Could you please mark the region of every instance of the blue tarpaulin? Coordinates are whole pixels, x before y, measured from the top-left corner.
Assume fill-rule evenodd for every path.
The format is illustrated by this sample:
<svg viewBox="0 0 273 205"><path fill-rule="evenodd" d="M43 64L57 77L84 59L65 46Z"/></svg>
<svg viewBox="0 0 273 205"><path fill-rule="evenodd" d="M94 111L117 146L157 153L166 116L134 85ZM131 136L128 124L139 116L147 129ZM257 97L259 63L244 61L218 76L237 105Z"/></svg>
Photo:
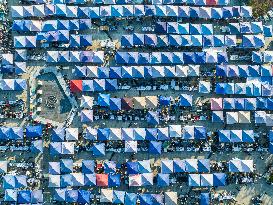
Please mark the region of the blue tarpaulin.
<svg viewBox="0 0 273 205"><path fill-rule="evenodd" d="M26 136L30 138L42 136L42 126L40 125L36 125L38 126L27 126L26 129Z"/></svg>

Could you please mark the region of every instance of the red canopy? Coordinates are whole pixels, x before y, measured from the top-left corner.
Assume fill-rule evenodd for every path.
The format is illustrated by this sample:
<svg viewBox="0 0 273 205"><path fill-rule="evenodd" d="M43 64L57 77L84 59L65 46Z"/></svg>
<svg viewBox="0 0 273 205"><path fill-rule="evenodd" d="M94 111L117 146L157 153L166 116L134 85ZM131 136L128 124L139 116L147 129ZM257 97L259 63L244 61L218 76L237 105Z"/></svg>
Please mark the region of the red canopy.
<svg viewBox="0 0 273 205"><path fill-rule="evenodd" d="M71 92L81 92L82 90L82 80L71 80L70 83L70 88Z"/></svg>
<svg viewBox="0 0 273 205"><path fill-rule="evenodd" d="M108 186L108 174L96 174L96 184L97 186L106 187Z"/></svg>
<svg viewBox="0 0 273 205"><path fill-rule="evenodd" d="M217 5L218 4L218 0L206 0L206 5Z"/></svg>

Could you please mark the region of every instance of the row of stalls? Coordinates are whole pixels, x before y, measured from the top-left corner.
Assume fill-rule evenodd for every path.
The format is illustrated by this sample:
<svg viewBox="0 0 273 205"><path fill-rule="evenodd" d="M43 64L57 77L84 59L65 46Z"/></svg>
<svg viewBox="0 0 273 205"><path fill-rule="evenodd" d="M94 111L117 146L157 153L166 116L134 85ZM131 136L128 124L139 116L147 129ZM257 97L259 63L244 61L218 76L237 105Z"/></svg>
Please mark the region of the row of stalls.
<svg viewBox="0 0 273 205"><path fill-rule="evenodd" d="M219 138L219 142L224 143L254 143L255 141L254 131L252 130L219 130L218 133Z"/></svg>
<svg viewBox="0 0 273 205"><path fill-rule="evenodd" d="M256 64L271 63L273 62L273 51L267 51L259 52L253 51L252 54L252 62Z"/></svg>
<svg viewBox="0 0 273 205"><path fill-rule="evenodd" d="M106 107L110 109L111 110L120 110L141 109L154 109L160 107L158 106L163 106L168 107L172 105L174 105L186 107L191 107L193 103L192 95L186 94L182 94L174 100L171 96L151 96L127 98L111 98L109 94L99 94L98 98L97 105L101 107Z"/></svg>
<svg viewBox="0 0 273 205"><path fill-rule="evenodd" d="M121 46L124 47L144 46L163 47L173 46L174 47L224 47L222 46L231 47L237 47L237 40L236 35L188 35L170 34L166 35L148 34L144 34L134 33L136 34L123 35L121 38ZM254 43L258 44L258 39L264 42L264 35L244 35L242 37L243 41L242 46L246 47L247 42L250 39L255 38Z"/></svg>
<svg viewBox="0 0 273 205"><path fill-rule="evenodd" d="M25 19L21 20L14 20L13 23L12 28L14 31L21 32L39 32L37 35L39 40L42 37L39 37L48 34L48 35L51 33L47 33L45 32L56 31L74 31L91 29L91 19L83 19L63 20L60 19L56 20L44 20L46 21L38 20L28 20ZM51 32L52 34L55 32Z"/></svg>
<svg viewBox="0 0 273 205"><path fill-rule="evenodd" d="M266 64L264 65L216 65L216 76L223 77L236 77L240 78L253 77L272 77L273 75L272 73L273 69L272 65L268 65Z"/></svg>
<svg viewBox="0 0 273 205"><path fill-rule="evenodd" d="M47 51L47 55L46 60L47 63L86 63L103 64L104 62L104 51Z"/></svg>
<svg viewBox="0 0 273 205"><path fill-rule="evenodd" d="M115 60L117 64L123 64L134 65L138 64L142 65L157 64L164 64L168 65L175 64L215 64L228 63L228 59L227 52L215 51L205 52L207 51L201 52L150 52L152 53L144 52L124 52L118 51L115 56Z"/></svg>
<svg viewBox="0 0 273 205"><path fill-rule="evenodd" d="M166 192L163 194L153 194L149 193L143 194L132 193L110 189L101 189L99 197L98 195L100 203L122 204L129 205L134 205L138 203L150 205L155 204L159 204L178 205L178 197L177 192ZM83 190L61 189L54 189L53 193L53 197L55 201L59 202L78 203L90 203L90 199L94 197L89 191Z"/></svg>
<svg viewBox="0 0 273 205"><path fill-rule="evenodd" d="M169 125L168 127L154 128L97 128L87 127L84 131L84 138L90 140L99 141L118 140L131 141L146 140L150 141L157 140L162 141L169 140L172 138L179 138L189 140L203 140L207 138L206 133L206 128L202 126L190 126L190 125L182 127L181 125ZM51 139L53 142L72 141L77 141L79 134L78 128L68 128L64 129L58 128L52 131Z"/></svg>
<svg viewBox="0 0 273 205"><path fill-rule="evenodd" d="M226 174L224 173L214 173L212 174L189 174L188 179L188 185L192 187L204 187L221 186L225 186L226 184Z"/></svg>
<svg viewBox="0 0 273 205"><path fill-rule="evenodd" d="M248 6L240 6L234 7L226 6L217 8L213 7L184 6L168 5L111 5L90 7L72 6L68 6L65 4L37 4L39 5L17 6L12 6L11 9L12 18L46 17L51 16L57 17L78 18L89 18L96 19L104 17L115 17L113 18L122 17L144 17L148 16L165 17L195 18L206 19L229 19L242 17L243 18L252 18L252 8Z"/></svg>
<svg viewBox="0 0 273 205"><path fill-rule="evenodd" d="M230 0L153 0L148 2L148 3L155 4L181 4L194 5L203 6L207 5L216 6L223 6L228 5L230 4ZM102 4L105 5L124 4L128 4L132 3L128 0L93 0L91 4L98 5ZM55 4L84 4L87 2L84 0L54 0L50 3ZM143 4L143 1L141 0L136 2L134 3L136 4ZM47 2L43 0L39 0L40 3L47 3Z"/></svg>
<svg viewBox="0 0 273 205"><path fill-rule="evenodd" d="M76 77L102 78L120 79L141 78L172 78L178 77L176 78L185 77L198 77L200 74L200 65L184 65L186 66L178 65L175 66L131 66L109 67L86 66L75 66L73 73Z"/></svg>
<svg viewBox="0 0 273 205"><path fill-rule="evenodd" d="M14 62L14 58L13 54L9 53L3 53L1 56L1 61L0 72L3 73L11 73L20 74L25 73L26 69L26 63L24 62Z"/></svg>
<svg viewBox="0 0 273 205"><path fill-rule="evenodd" d="M25 132L25 136L30 139L32 138L41 137L43 133L42 130L42 126L38 125L39 126L26 126L25 129L21 127L0 127L0 139L3 140L23 140L24 136L24 132Z"/></svg>
<svg viewBox="0 0 273 205"><path fill-rule="evenodd" d="M4 203L6 202L10 203L27 204L38 204L43 203L43 195L42 190L20 190L10 189L6 189L5 192L4 199Z"/></svg>
<svg viewBox="0 0 273 205"><path fill-rule="evenodd" d="M192 23L170 22L157 22L154 29L155 33L160 34L173 34L194 35L211 35L215 34L214 25L209 23L198 24L196 23ZM232 35L251 34L264 34L265 37L271 37L272 35L272 25L265 25L264 26L262 22L252 22L230 23L227 26L227 33Z"/></svg>
<svg viewBox="0 0 273 205"><path fill-rule="evenodd" d="M148 2L152 4L152 5L156 5L167 4L165 5L172 4L183 4L201 6L206 6L204 5L211 6L223 6L228 5L230 4L230 0L152 0ZM131 1L125 0L94 0L93 3L94 4L103 4L105 5L110 4L108 5L115 4L127 4ZM135 3L138 4L143 4L143 1L139 1Z"/></svg>
<svg viewBox="0 0 273 205"><path fill-rule="evenodd" d="M190 35L170 34L166 35L148 34L142 34L134 33L136 34L123 35L121 38L121 47L136 47L143 46L162 47L166 47L170 46L175 47L202 47L206 48L213 47L230 47L253 48L262 48L265 44L265 38L263 34L254 35L252 34L244 35L240 36L240 38L235 35L199 35L201 34L194 35Z"/></svg>
<svg viewBox="0 0 273 205"><path fill-rule="evenodd" d="M262 124L260 125L265 124L267 126L273 126L273 115L269 113L268 113L265 111L256 111L254 116L255 122L255 124Z"/></svg>
<svg viewBox="0 0 273 205"><path fill-rule="evenodd" d="M268 137L269 139L269 151L272 155L273 153L273 131L271 130L270 129Z"/></svg>
<svg viewBox="0 0 273 205"><path fill-rule="evenodd" d="M70 88L71 92L75 93L84 92L98 92L109 91L113 91L118 90L118 84L117 79L95 79L93 80L71 80L70 83Z"/></svg>
<svg viewBox="0 0 273 205"><path fill-rule="evenodd" d="M269 97L273 95L272 90L272 77L266 78L262 78L256 77L258 78L247 79L247 83L216 83L215 93L219 95L227 95L225 94L232 95L236 94L240 95L244 95L246 96L253 97L265 96ZM263 83L262 80L266 80Z"/></svg>
<svg viewBox="0 0 273 205"><path fill-rule="evenodd" d="M22 91L26 89L27 87L27 83L25 79L0 79L0 90L5 91Z"/></svg>
<svg viewBox="0 0 273 205"><path fill-rule="evenodd" d="M103 173L109 174L113 174L118 172L122 168L122 164L116 163L115 161L109 161L107 160L103 162L97 161L97 163L93 160L82 160L81 164L74 164L72 159L62 159L57 162L49 162L49 174L54 175L61 175L74 172L73 166L81 167L81 172L85 174L93 174L99 172L100 174L103 169ZM181 173L187 172L188 173L210 172L210 159L179 159L169 160L163 159L165 160L161 160L161 166L160 164L162 174ZM123 164L126 168L125 171L129 174L133 174L150 173L152 172L151 165L152 165L150 160L143 160L141 161L133 161L127 162Z"/></svg>
<svg viewBox="0 0 273 205"><path fill-rule="evenodd" d="M49 187L54 188L77 187L91 186L106 187L119 187L122 185L121 178L121 174L93 174L71 173L73 174L57 175L49 175ZM216 182L220 177L222 183L209 182L205 184L200 185L200 180L201 176L208 178L212 181L214 174L189 174L189 186L204 186L208 187L213 186L226 186L226 174L222 173L217 173L215 177ZM154 173L143 173L141 174L137 174L129 175L128 178L129 187L143 187L156 185L154 183ZM157 174L157 182L159 182L158 186L168 186L168 179L169 175L163 174ZM199 184L197 179L199 176Z"/></svg>
<svg viewBox="0 0 273 205"><path fill-rule="evenodd" d="M272 99L268 98L263 98L259 97L257 98L211 98L211 110L272 110L273 108L273 103Z"/></svg>

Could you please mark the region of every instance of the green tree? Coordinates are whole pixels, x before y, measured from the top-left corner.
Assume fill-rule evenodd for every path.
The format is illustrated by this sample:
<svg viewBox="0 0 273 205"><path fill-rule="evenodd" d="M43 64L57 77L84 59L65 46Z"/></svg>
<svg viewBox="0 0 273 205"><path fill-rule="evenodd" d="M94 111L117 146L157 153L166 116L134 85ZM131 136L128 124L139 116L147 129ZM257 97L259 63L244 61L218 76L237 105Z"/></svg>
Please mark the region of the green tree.
<svg viewBox="0 0 273 205"><path fill-rule="evenodd" d="M273 0L250 0L249 5L253 7L253 16L257 18L258 17L265 15L273 6Z"/></svg>

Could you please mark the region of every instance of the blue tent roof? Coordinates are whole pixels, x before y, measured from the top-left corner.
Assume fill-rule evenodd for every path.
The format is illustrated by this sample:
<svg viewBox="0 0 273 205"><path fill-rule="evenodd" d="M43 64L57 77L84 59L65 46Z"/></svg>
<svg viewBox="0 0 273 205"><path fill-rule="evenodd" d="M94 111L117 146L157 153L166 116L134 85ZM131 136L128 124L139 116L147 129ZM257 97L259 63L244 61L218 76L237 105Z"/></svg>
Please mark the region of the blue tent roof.
<svg viewBox="0 0 273 205"><path fill-rule="evenodd" d="M105 161L104 164L104 172L107 173L115 173L116 171L116 163L113 161Z"/></svg>
<svg viewBox="0 0 273 205"><path fill-rule="evenodd" d="M101 106L106 106L106 107L110 106L110 94L101 94L101 92L98 96L98 105Z"/></svg>
<svg viewBox="0 0 273 205"><path fill-rule="evenodd" d="M230 142L230 130L219 130L218 133L219 137L219 141L222 142Z"/></svg>
<svg viewBox="0 0 273 205"><path fill-rule="evenodd" d="M65 201L70 203L74 203L78 201L78 190L66 190L65 195Z"/></svg>
<svg viewBox="0 0 273 205"><path fill-rule="evenodd" d="M13 175L6 175L4 176L3 177L3 188L6 189L14 189L16 187L16 183L15 178Z"/></svg>
<svg viewBox="0 0 273 205"><path fill-rule="evenodd" d="M109 73L109 77L112 78L122 78L122 73L121 72L122 68L120 67L110 67Z"/></svg>
<svg viewBox="0 0 273 205"><path fill-rule="evenodd" d="M188 185L191 186L200 186L200 182L201 184L200 179L200 174L189 174L188 179Z"/></svg>
<svg viewBox="0 0 273 205"><path fill-rule="evenodd" d="M42 190L33 190L31 194L31 203L34 204L43 203L43 194Z"/></svg>
<svg viewBox="0 0 273 205"><path fill-rule="evenodd" d="M173 161L173 167L174 173L179 172L177 173L181 172L185 172L186 171L186 167L185 162L184 160L176 159L174 160Z"/></svg>
<svg viewBox="0 0 273 205"><path fill-rule="evenodd" d="M31 203L31 191L29 190L26 190L22 191L18 191L18 194L17 199L18 203L26 204L27 203Z"/></svg>
<svg viewBox="0 0 273 205"><path fill-rule="evenodd" d="M15 188L23 188L27 187L27 177L24 175L16 175L15 178Z"/></svg>
<svg viewBox="0 0 273 205"><path fill-rule="evenodd" d="M173 173L173 160L161 160L161 173L166 173L168 174Z"/></svg>
<svg viewBox="0 0 273 205"><path fill-rule="evenodd" d="M162 142L152 141L149 143L149 153L154 154L161 154L162 144Z"/></svg>
<svg viewBox="0 0 273 205"><path fill-rule="evenodd" d="M216 122L223 123L224 122L223 111L213 111L212 114L212 122Z"/></svg>
<svg viewBox="0 0 273 205"><path fill-rule="evenodd" d="M11 189L6 189L5 192L4 201L7 202L17 202L17 190Z"/></svg>
<svg viewBox="0 0 273 205"><path fill-rule="evenodd" d="M108 177L108 186L111 187L119 187L121 184L121 179L120 181L121 175L119 174L109 174Z"/></svg>
<svg viewBox="0 0 273 205"><path fill-rule="evenodd" d="M94 144L92 149L93 153L93 155L98 156L104 156L105 154L105 144L103 143L96 143L98 144Z"/></svg>
<svg viewBox="0 0 273 205"><path fill-rule="evenodd" d="M118 88L117 79L105 79L105 90L109 91L113 91L118 90Z"/></svg>
<svg viewBox="0 0 273 205"><path fill-rule="evenodd" d="M60 166L60 162L49 162L49 174L52 174L57 175L61 174Z"/></svg>
<svg viewBox="0 0 273 205"><path fill-rule="evenodd" d="M199 84L199 93L210 93L210 82L202 81L200 81Z"/></svg>
<svg viewBox="0 0 273 205"><path fill-rule="evenodd" d="M273 142L270 142L269 145L269 153L273 154Z"/></svg>
<svg viewBox="0 0 273 205"><path fill-rule="evenodd" d="M142 34L134 33L133 36L133 45L144 45L144 34Z"/></svg>
<svg viewBox="0 0 273 205"><path fill-rule="evenodd" d="M59 142L64 141L65 131L65 129L63 128L57 128L52 130L51 139L53 141L57 141Z"/></svg>
<svg viewBox="0 0 273 205"><path fill-rule="evenodd" d="M194 138L200 140L206 139L207 138L206 133L206 128L202 126L195 126L194 129Z"/></svg>
<svg viewBox="0 0 273 205"><path fill-rule="evenodd" d="M99 128L97 133L98 139L98 140L102 141L105 140L109 140L110 130L110 128Z"/></svg>
<svg viewBox="0 0 273 205"><path fill-rule="evenodd" d="M94 160L83 160L82 163L82 172L86 174L90 174L94 173L95 164Z"/></svg>
<svg viewBox="0 0 273 205"><path fill-rule="evenodd" d="M272 25L263 25L264 35L266 37L272 37L273 35Z"/></svg>
<svg viewBox="0 0 273 205"><path fill-rule="evenodd" d="M159 113L157 112L152 111L148 111L147 116L147 122L150 124L156 125L159 124Z"/></svg>
<svg viewBox="0 0 273 205"><path fill-rule="evenodd" d="M141 161L138 161L138 172L141 173L149 173L151 172L150 161L151 160L145 160Z"/></svg>
<svg viewBox="0 0 273 205"><path fill-rule="evenodd" d="M224 173L214 173L213 176L213 185L216 186L225 186L226 184L226 174Z"/></svg>
<svg viewBox="0 0 273 205"><path fill-rule="evenodd" d="M153 203L153 199L151 194L140 194L139 196L140 204L147 205L152 205Z"/></svg>
<svg viewBox="0 0 273 205"><path fill-rule="evenodd" d="M54 192L53 199L56 201L60 201L64 202L65 200L65 195L66 189L53 189L53 194Z"/></svg>
<svg viewBox="0 0 273 205"><path fill-rule="evenodd" d="M73 160L71 159L61 159L60 164L60 169L61 173L72 173L73 171Z"/></svg>
<svg viewBox="0 0 273 205"><path fill-rule="evenodd" d="M121 98L110 98L110 110L112 110L116 111L121 110Z"/></svg>
<svg viewBox="0 0 273 205"><path fill-rule="evenodd" d="M42 126L40 125L36 125L38 126L27 126L26 129L26 136L30 138L42 136Z"/></svg>
<svg viewBox="0 0 273 205"><path fill-rule="evenodd" d="M198 160L198 172L210 172L210 160L208 159L202 159Z"/></svg>
<svg viewBox="0 0 273 205"><path fill-rule="evenodd" d="M210 197L209 193L201 193L200 198L200 205L209 205L210 203Z"/></svg>
<svg viewBox="0 0 273 205"><path fill-rule="evenodd" d="M269 135L268 133L269 141L272 142L273 142L273 130L269 130Z"/></svg>
<svg viewBox="0 0 273 205"><path fill-rule="evenodd" d="M223 101L223 109L235 109L235 102L234 98L224 98Z"/></svg>
<svg viewBox="0 0 273 205"><path fill-rule="evenodd" d="M128 162L126 163L127 169L128 174L138 174L139 173L138 168L138 162Z"/></svg>
<svg viewBox="0 0 273 205"><path fill-rule="evenodd" d="M72 175L70 174L63 174L65 175L60 175L60 187L66 187L73 186Z"/></svg>
<svg viewBox="0 0 273 205"><path fill-rule="evenodd" d="M96 186L96 174L84 174L84 185L87 186Z"/></svg>
<svg viewBox="0 0 273 205"><path fill-rule="evenodd" d="M90 202L90 191L82 190L78 190L78 198L77 202L80 203L85 204L89 204Z"/></svg>
<svg viewBox="0 0 273 205"><path fill-rule="evenodd" d="M159 128L157 129L158 133L158 140L163 140L163 141L171 139L170 138L169 134L169 130L166 126L165 128Z"/></svg>
<svg viewBox="0 0 273 205"><path fill-rule="evenodd" d="M160 186L169 186L170 183L169 174L163 174L159 173L157 176L157 185Z"/></svg>
<svg viewBox="0 0 273 205"><path fill-rule="evenodd" d="M137 194L133 193L127 193L126 191L125 198L125 205L129 205L136 204L138 196Z"/></svg>
<svg viewBox="0 0 273 205"><path fill-rule="evenodd" d="M50 149L50 154L53 155L57 155L62 153L62 152L61 148L62 150L61 143L62 142L51 142L49 147Z"/></svg>
<svg viewBox="0 0 273 205"><path fill-rule="evenodd" d="M126 192L124 191L120 191L114 190L113 193L113 204L124 204L125 200L125 196Z"/></svg>
<svg viewBox="0 0 273 205"><path fill-rule="evenodd" d="M159 96L159 104L165 106L169 106L171 103L171 97Z"/></svg>
<svg viewBox="0 0 273 205"><path fill-rule="evenodd" d="M253 51L252 54L252 62L256 63L260 63L258 64L263 63L263 56L261 52L259 52Z"/></svg>
<svg viewBox="0 0 273 205"><path fill-rule="evenodd" d="M192 95L186 94L181 94L180 97L180 106L191 107L192 105Z"/></svg>

